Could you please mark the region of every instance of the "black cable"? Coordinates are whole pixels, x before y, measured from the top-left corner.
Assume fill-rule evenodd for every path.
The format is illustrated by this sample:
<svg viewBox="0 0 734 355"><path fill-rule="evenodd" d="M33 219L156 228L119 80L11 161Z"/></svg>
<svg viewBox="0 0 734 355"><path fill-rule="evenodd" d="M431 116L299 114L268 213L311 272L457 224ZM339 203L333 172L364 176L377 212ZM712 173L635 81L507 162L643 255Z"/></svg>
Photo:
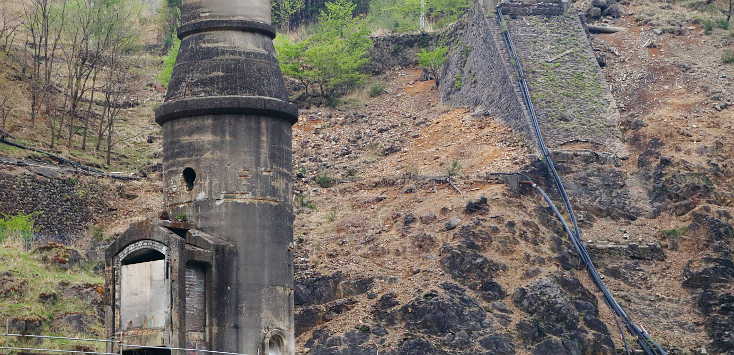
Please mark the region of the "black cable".
<svg viewBox="0 0 734 355"><path fill-rule="evenodd" d="M591 259L586 248L583 243L576 216L564 185L557 171L550 152L545 143L536 113L529 93L529 89L521 63L515 51L509 29L502 29L502 35L516 70L523 99L529 113L532 129L537 141L538 147L543 157L550 176L553 180L566 209L573 228L567 230L571 240L595 285L602 293L607 304L618 317L622 318L628 330L637 337L637 341L647 355L666 355L667 353L661 346L654 342L646 331L635 324L615 299L611 292L602 280ZM497 7L497 24L502 28L503 15L501 9ZM564 221L564 230L568 227ZM543 191L544 199L547 195ZM554 205L552 208L557 211Z"/></svg>

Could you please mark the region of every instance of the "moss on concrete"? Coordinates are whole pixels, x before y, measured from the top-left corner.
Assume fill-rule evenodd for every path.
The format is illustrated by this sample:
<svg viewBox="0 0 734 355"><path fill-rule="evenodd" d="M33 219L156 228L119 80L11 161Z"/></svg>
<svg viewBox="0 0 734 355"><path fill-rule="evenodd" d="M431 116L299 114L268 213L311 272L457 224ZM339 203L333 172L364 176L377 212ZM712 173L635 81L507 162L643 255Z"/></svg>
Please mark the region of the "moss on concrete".
<svg viewBox="0 0 734 355"><path fill-rule="evenodd" d="M610 108L614 103L578 18L572 15L554 17L538 16L526 16L513 19L507 19L514 42L525 71L532 98L548 140L551 145L557 147L565 143L577 141L594 142L604 146L610 138L617 138L616 119L610 116Z"/></svg>

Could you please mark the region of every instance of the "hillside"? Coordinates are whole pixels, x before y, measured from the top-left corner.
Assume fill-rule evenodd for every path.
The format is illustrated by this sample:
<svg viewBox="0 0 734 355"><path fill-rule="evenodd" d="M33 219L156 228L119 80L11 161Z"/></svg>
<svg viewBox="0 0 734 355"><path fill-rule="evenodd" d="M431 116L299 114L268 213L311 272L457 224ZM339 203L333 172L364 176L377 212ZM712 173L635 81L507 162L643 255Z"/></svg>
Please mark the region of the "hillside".
<svg viewBox="0 0 734 355"><path fill-rule="evenodd" d="M335 108L304 101L293 131L294 173L294 250L297 353L313 355L360 354L621 354L626 344L635 348L634 339L621 337L618 323L587 276L558 221L537 194L528 187L513 189L493 173L524 172L557 199L530 136L483 99L510 106L482 68L482 56L490 52L478 39L467 39L477 27L474 12L434 37L445 41L446 32L457 34L439 86L415 66L375 65L385 71L368 77L365 84L340 99ZM519 51L557 163L578 212L584 239L605 281L629 315L667 349L676 354L734 354L732 301L734 297L734 84L734 64L724 62L728 52L734 50L734 29L715 24L709 1L620 1L621 13L594 18L594 1L575 1L574 6L591 24L624 27L624 32L590 35L586 53L574 52L586 38L565 42L563 30L576 23L573 14L549 24L519 17L510 20L509 30L521 40ZM127 180L84 172L49 155L0 143L0 212L5 218L30 215L34 225L29 234L0 223L0 321L16 332L103 337L103 248L129 224L161 213L160 133L151 113L165 94L156 77L162 62L160 50L144 49L131 56L139 79L132 106L122 109L109 165L102 149L50 146L43 116L35 126L28 125L28 54L18 40L14 51L0 54L0 85L13 108L5 130L9 140L108 172L135 178ZM47 341L41 345L93 350L91 343L59 344ZM32 343L16 338L0 340L0 345ZM402 48L407 37L398 37L394 48ZM613 110L614 119L595 126ZM562 29L539 35L537 28ZM99 114L105 109L94 103L90 107ZM145 42L153 47L157 40L151 35ZM469 79L469 70L477 70L474 82ZM532 40L547 35L550 43ZM564 116L584 116L581 122ZM603 66L588 65L590 58Z"/></svg>

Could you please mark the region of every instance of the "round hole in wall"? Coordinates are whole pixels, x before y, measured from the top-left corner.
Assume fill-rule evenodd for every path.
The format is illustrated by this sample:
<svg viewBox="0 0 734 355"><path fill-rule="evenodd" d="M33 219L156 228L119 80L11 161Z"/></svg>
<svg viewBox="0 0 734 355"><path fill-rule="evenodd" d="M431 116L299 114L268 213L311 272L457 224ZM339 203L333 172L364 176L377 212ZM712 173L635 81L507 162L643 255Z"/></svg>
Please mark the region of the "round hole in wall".
<svg viewBox="0 0 734 355"><path fill-rule="evenodd" d="M186 184L188 192L189 191L193 190L194 183L196 179L196 174L195 170L189 167L188 167L183 170L182 175Z"/></svg>
<svg viewBox="0 0 734 355"><path fill-rule="evenodd" d="M267 355L283 355L285 346L284 347L284 342L282 336L278 334L274 334L269 337L268 344Z"/></svg>

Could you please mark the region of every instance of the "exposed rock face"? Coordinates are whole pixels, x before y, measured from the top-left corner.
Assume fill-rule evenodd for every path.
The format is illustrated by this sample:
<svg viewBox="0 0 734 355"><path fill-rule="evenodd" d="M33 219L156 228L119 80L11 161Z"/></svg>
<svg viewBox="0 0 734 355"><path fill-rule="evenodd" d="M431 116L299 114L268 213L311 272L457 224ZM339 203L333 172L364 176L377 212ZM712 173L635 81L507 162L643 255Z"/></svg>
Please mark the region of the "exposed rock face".
<svg viewBox="0 0 734 355"><path fill-rule="evenodd" d="M732 262L732 247L734 243L734 227L720 219L712 216L709 208L703 208L693 212L693 220L689 227L689 231L695 234L698 238L703 239L703 257L689 260L684 270L683 286L698 294L697 308L706 316L705 329L713 341L710 345L710 350L719 353L729 353L734 352L734 299L732 288L734 284L734 262Z"/></svg>
<svg viewBox="0 0 734 355"><path fill-rule="evenodd" d="M516 306L526 312L531 318L522 321L517 324L517 329L528 347L533 349L532 354L559 354L563 353L574 354L614 354L614 348L606 326L599 318L596 298L573 277L562 275L538 280L525 287L517 289L513 296L513 301Z"/></svg>
<svg viewBox="0 0 734 355"><path fill-rule="evenodd" d="M586 213L586 218L590 219L594 217L634 220L641 216L648 215L652 213L648 198L645 194L635 191L643 191L642 187L638 189L632 188L643 184L638 177L628 175L621 167L622 161L616 157L607 154L585 151L556 151L551 154L558 171L563 177L564 184L571 198L575 208ZM537 161L527 167L523 168L523 172L530 176L548 192L555 194L555 185L547 177L547 169L542 161Z"/></svg>
<svg viewBox="0 0 734 355"><path fill-rule="evenodd" d="M412 299L404 305L400 305L394 294L385 294L374 304L372 312L378 324L361 325L355 330L346 332L342 335L334 335L322 330L316 331L306 345L310 350L310 355L363 354L376 354L376 348L372 343L383 343L380 339L390 332L386 328L396 326L411 333L385 353L394 355L431 354L514 354L514 345L510 337L503 334L492 334L492 322L485 310L459 286L451 283L443 283L440 288L427 292ZM477 343L476 338L482 338Z"/></svg>
<svg viewBox="0 0 734 355"><path fill-rule="evenodd" d="M442 248L441 253L442 254L441 263L443 270L449 274L457 281L476 291L487 301L494 301L504 298L506 294L501 285L492 280L498 273L508 270L505 265L490 260L470 248L464 247L455 247L447 245Z"/></svg>
<svg viewBox="0 0 734 355"><path fill-rule="evenodd" d="M294 287L294 301L296 306L300 306L295 313L295 332L297 336L324 322L328 321L339 315L352 309L356 302L349 297L367 293L372 287L374 282L373 278L368 278L353 280L347 280L338 272L330 276L318 275L296 279Z"/></svg>

